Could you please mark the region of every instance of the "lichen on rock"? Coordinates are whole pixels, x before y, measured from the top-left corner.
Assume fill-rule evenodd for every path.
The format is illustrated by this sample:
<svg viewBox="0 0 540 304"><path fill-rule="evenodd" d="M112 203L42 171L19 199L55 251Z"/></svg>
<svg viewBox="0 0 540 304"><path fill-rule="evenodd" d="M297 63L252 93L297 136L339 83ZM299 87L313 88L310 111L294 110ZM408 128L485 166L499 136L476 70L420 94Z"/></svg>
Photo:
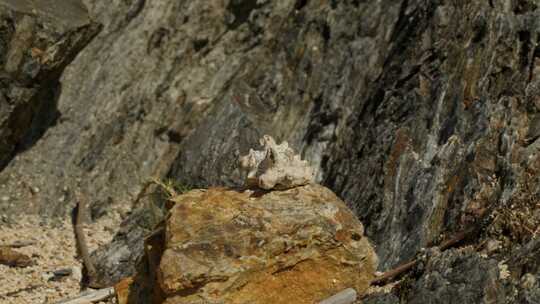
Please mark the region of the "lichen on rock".
<svg viewBox="0 0 540 304"><path fill-rule="evenodd" d="M308 184L313 181L314 171L309 165L307 161L301 159L300 155L296 154L293 149L289 147L287 142L283 142L278 145L270 135L265 135L260 139L260 143L263 148L262 152L250 149L248 154L239 158L240 166L246 173L245 182L246 186L256 186L265 190L276 189L281 190L288 189Z"/></svg>

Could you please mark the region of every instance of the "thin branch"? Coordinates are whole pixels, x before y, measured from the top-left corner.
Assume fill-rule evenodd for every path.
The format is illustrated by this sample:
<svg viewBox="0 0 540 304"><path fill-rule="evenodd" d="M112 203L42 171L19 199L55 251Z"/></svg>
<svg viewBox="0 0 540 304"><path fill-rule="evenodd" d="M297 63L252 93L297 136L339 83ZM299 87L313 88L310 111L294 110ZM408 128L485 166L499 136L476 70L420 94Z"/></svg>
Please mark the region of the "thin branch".
<svg viewBox="0 0 540 304"><path fill-rule="evenodd" d="M408 271L410 270L418 264L418 260L415 259L399 266L391 270L387 271L373 280L371 281L371 285L384 285L390 282L396 277L403 274Z"/></svg>
<svg viewBox="0 0 540 304"><path fill-rule="evenodd" d="M395 278L407 272L413 268L419 263L419 259L414 259L382 274L371 281L371 285L384 285L390 282ZM446 250L455 246L465 239L477 230L471 228L471 229L465 230L458 233L452 237L441 243L438 247L440 251Z"/></svg>
<svg viewBox="0 0 540 304"><path fill-rule="evenodd" d="M6 244L0 244L0 247L19 248L35 245L38 242L31 240L19 240L12 243Z"/></svg>
<svg viewBox="0 0 540 304"><path fill-rule="evenodd" d="M83 228L82 222L87 209L87 198L79 192L76 192L77 206L77 210L76 219L74 227L76 239L77 246L87 272L90 287L99 288L106 287L99 283L97 275L97 271L91 258L89 252L85 235Z"/></svg>

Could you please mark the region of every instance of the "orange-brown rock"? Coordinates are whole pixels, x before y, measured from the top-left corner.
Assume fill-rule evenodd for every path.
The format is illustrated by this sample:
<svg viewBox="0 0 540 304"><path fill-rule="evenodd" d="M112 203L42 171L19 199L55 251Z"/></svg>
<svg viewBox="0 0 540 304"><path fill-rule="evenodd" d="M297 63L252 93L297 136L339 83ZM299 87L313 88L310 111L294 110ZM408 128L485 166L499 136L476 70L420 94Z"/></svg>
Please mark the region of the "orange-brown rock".
<svg viewBox="0 0 540 304"><path fill-rule="evenodd" d="M161 236L152 236L147 244L146 268L149 277L155 277L151 287L146 284L153 302L172 304L203 303L259 304L270 303L314 303L346 288L355 288L360 294L367 289L376 267L377 257L363 232L363 227L338 197L327 188L317 185L308 185L283 191L262 192L240 191L217 188L205 190L194 190L174 198L172 207ZM156 248L161 248L160 262L156 264ZM138 295L129 299L141 299ZM164 246L158 245L160 239Z"/></svg>
<svg viewBox="0 0 540 304"><path fill-rule="evenodd" d="M1 264L14 267L27 267L31 265L32 261L30 257L26 255L12 249L8 247L4 247L0 246L0 264Z"/></svg>
<svg viewBox="0 0 540 304"><path fill-rule="evenodd" d="M133 287L133 278L131 277L127 277L122 280L116 284L115 283L114 288L116 296L116 300L118 304L124 304L129 303L130 289L132 285Z"/></svg>

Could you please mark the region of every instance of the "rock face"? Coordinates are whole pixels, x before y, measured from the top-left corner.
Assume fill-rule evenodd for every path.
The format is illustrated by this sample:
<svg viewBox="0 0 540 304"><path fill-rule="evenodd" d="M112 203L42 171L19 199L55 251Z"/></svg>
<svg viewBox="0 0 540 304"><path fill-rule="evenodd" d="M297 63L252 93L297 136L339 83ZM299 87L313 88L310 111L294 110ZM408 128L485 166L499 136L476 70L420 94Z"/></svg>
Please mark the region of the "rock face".
<svg viewBox="0 0 540 304"><path fill-rule="evenodd" d="M30 148L43 133L48 126L56 123L60 115L57 109L56 101L60 92L59 79L64 69L98 32L99 24L91 23L84 6L76 1L56 4L57 10L46 13L42 10L36 10L32 3L25 0L10 1L2 0L0 4L0 143L0 169L4 168L16 153ZM63 14L69 11L69 17Z"/></svg>
<svg viewBox="0 0 540 304"><path fill-rule="evenodd" d="M258 187L265 190L276 189L288 189L308 184L313 181L313 170L305 160L301 160L300 155L296 154L293 149L289 147L287 141L278 145L271 136L266 135L261 138L260 142L263 147L263 151L257 151L250 149L247 155L240 157L240 167L247 172L245 180L245 185Z"/></svg>
<svg viewBox="0 0 540 304"><path fill-rule="evenodd" d="M426 257L420 267L414 279L408 279L391 293L370 295L362 301L366 304L387 304L410 303L418 304L453 303L520 303L527 304L540 303L540 282L537 277L540 272L540 240L536 239L521 248L517 248L512 251L508 260L500 261L500 255L490 256L478 253L471 247L453 250L444 253L434 252Z"/></svg>
<svg viewBox="0 0 540 304"><path fill-rule="evenodd" d="M540 166L540 50L538 46L540 11L535 0L450 1L404 0L359 1L245 0L203 1L132 0L112 1L84 0L92 19L104 28L63 71L55 107L32 108L32 143L18 149L26 131L9 132L14 124L28 129L28 107L0 107L0 115L18 123L0 123L1 154L5 167L0 173L0 213L39 212L46 218L65 215L73 205L72 194L76 186L92 194L93 216L107 214L114 206L127 205L133 209L112 244L96 253L103 275L113 281L130 274L142 248L142 239L150 226L145 219L144 199L137 200L148 177L167 177L196 187L241 185L244 179L237 165L238 156L245 155L263 134L270 134L279 142L286 141L313 165L316 179L344 200L366 227L366 234L374 243L384 271L413 258L419 250L472 225L482 228L469 245L499 242L502 248L486 253L489 260L504 261L533 241L540 217L538 205ZM509 262L510 278L504 282L522 294L531 277ZM5 49L16 30L9 18L3 18L0 47ZM493 268L495 263L465 263L478 273ZM35 94L18 88L12 96L24 101ZM434 274L435 268L426 268L410 280ZM20 31L38 18L32 14L26 15ZM486 289L480 286L471 290L481 300ZM497 301L505 301L512 293L496 293ZM459 288L459 280L448 279L450 288ZM533 269L531 256L522 268ZM448 303L452 298L441 293L439 299ZM476 261L478 257L471 253L462 258ZM411 298L401 294L396 297L405 303ZM451 256L444 254L438 259L450 261ZM535 294L537 284L532 287L526 294ZM30 1L0 1L4 3L26 3ZM485 285L492 277L482 276ZM428 285L415 285L418 291ZM41 82L31 79L34 86Z"/></svg>
<svg viewBox="0 0 540 304"><path fill-rule="evenodd" d="M349 287L355 288L360 294L366 290L377 266L377 258L363 231L363 226L348 209L344 203L329 190L319 185L309 185L288 190L261 193L213 188L206 190L194 190L172 199L174 204L166 221L161 244L150 243L145 262L152 266L152 261L161 261L147 271L156 275L154 290L154 303L160 303L159 294L167 304L208 303L277 303L315 303ZM150 299L134 296L130 303L150 303ZM151 248L163 248L157 252Z"/></svg>

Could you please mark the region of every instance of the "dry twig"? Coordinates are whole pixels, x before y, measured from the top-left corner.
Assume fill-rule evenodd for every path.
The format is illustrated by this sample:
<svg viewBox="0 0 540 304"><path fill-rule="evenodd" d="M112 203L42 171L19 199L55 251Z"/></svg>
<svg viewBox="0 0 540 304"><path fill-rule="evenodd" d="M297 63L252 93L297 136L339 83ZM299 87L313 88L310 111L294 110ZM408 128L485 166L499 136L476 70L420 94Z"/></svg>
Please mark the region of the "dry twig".
<svg viewBox="0 0 540 304"><path fill-rule="evenodd" d="M19 240L12 243L0 245L0 247L19 248L35 245L36 243L36 241L28 240Z"/></svg>
<svg viewBox="0 0 540 304"><path fill-rule="evenodd" d="M390 282L395 278L405 273L415 267L419 263L419 259L415 259L386 272L374 279L371 283L373 285L384 285ZM455 235L447 240L443 242L438 246L439 250L443 251L450 248L454 247L469 236L477 230L472 228L460 232Z"/></svg>
<svg viewBox="0 0 540 304"><path fill-rule="evenodd" d="M87 209L87 203L86 198L80 192L76 192L77 206L77 211L75 223L74 227L76 239L77 246L87 272L88 280L89 278L88 286L94 288L101 288L107 287L100 283L97 276L97 272L93 262L90 256L84 231L83 232L83 227L82 222Z"/></svg>

